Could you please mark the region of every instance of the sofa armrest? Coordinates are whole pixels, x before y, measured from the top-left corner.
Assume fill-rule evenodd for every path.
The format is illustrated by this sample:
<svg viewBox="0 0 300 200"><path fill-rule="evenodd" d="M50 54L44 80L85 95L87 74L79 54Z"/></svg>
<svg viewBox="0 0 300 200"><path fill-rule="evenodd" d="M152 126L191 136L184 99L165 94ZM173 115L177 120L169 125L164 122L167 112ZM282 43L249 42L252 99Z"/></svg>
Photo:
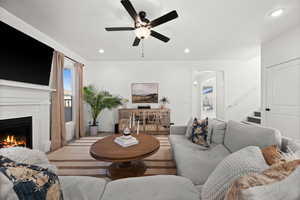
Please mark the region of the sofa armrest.
<svg viewBox="0 0 300 200"><path fill-rule="evenodd" d="M188 126L171 126L170 129L170 134L173 135L185 135L187 127Z"/></svg>

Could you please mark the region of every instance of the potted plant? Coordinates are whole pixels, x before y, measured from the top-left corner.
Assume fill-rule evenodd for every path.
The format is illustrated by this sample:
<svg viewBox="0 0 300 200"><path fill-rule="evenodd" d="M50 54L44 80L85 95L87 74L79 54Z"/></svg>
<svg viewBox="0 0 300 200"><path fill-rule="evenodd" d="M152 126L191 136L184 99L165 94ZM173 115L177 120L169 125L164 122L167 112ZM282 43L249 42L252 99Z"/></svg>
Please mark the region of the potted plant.
<svg viewBox="0 0 300 200"><path fill-rule="evenodd" d="M86 103L90 106L90 111L92 119L92 121L90 125L90 131L91 135L97 135L98 126L97 119L101 112L105 109L112 109L117 107L122 104L121 100L122 100L120 97L111 95L109 92L105 91L100 91L96 89L93 85L88 85L90 86L84 87L84 99Z"/></svg>
<svg viewBox="0 0 300 200"><path fill-rule="evenodd" d="M164 96L164 97L161 98L159 102L161 103L161 109L162 109L166 108L166 104L169 104L170 103L168 98Z"/></svg>

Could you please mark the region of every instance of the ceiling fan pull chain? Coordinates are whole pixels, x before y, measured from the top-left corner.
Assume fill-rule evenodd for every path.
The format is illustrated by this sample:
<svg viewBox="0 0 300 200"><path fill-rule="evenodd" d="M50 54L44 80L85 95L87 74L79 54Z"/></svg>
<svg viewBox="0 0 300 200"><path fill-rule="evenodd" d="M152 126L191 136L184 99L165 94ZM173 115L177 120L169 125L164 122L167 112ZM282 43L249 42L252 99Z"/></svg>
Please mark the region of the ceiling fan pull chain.
<svg viewBox="0 0 300 200"><path fill-rule="evenodd" d="M142 38L142 48L141 46L142 50L142 56L140 57L144 58L144 40Z"/></svg>

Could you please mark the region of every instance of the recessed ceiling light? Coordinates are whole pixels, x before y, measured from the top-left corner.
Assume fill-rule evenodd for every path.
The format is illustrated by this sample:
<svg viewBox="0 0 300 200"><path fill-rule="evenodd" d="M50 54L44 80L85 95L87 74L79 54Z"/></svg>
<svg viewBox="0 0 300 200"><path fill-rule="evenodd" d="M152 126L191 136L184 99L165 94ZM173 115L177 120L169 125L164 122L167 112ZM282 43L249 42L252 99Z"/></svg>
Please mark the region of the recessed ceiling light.
<svg viewBox="0 0 300 200"><path fill-rule="evenodd" d="M271 12L270 16L275 18L281 16L283 13L283 9L278 9L276 10L272 12Z"/></svg>
<svg viewBox="0 0 300 200"><path fill-rule="evenodd" d="M189 48L185 48L184 51L184 53L188 54L189 52L190 54L190 49Z"/></svg>
<svg viewBox="0 0 300 200"><path fill-rule="evenodd" d="M104 49L99 49L98 53L99 52L101 54L105 53L104 52Z"/></svg>

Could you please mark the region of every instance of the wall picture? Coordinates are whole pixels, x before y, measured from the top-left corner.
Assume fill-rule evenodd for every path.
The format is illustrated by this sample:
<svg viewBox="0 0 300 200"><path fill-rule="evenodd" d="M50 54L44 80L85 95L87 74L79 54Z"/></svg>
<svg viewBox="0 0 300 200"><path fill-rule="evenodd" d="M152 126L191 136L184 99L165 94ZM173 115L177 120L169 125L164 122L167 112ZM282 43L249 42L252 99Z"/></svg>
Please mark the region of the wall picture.
<svg viewBox="0 0 300 200"><path fill-rule="evenodd" d="M132 103L158 103L158 83L133 83L132 86Z"/></svg>
<svg viewBox="0 0 300 200"><path fill-rule="evenodd" d="M212 111L214 109L213 100L213 87L211 86L203 86L202 91L202 99L203 97L202 104L203 104L202 107L203 111Z"/></svg>

